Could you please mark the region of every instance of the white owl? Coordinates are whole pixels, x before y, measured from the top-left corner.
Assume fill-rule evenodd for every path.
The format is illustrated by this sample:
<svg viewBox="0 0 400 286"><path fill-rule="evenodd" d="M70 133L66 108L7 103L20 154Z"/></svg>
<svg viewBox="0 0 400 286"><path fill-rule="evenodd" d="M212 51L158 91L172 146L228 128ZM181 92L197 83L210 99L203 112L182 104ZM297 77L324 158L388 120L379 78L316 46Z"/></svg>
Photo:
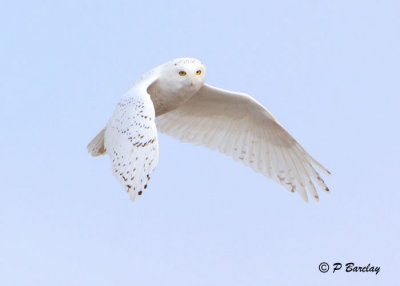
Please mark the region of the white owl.
<svg viewBox="0 0 400 286"><path fill-rule="evenodd" d="M105 128L91 141L87 148L94 157L107 153L111 156L114 173L130 195L133 201L147 189L150 178L159 161L157 130L175 137L185 142L204 145L209 148L218 150L281 184L291 192L298 192L304 200L308 201L307 191L317 200L319 199L314 182L323 190L330 191L315 168L330 174L323 166L310 156L292 136L283 128L269 111L247 94L224 90L205 84L206 69L200 61L192 58L178 58L157 67L142 76L122 97L112 117Z"/></svg>

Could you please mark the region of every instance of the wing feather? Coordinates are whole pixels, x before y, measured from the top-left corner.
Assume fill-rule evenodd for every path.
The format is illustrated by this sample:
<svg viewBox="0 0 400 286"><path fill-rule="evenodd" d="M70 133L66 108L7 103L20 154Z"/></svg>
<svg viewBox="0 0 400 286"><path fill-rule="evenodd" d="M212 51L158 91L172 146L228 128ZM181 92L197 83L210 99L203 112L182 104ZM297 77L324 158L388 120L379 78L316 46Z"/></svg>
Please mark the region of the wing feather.
<svg viewBox="0 0 400 286"><path fill-rule="evenodd" d="M147 88L150 83L145 82L133 86L121 99L115 110L115 111L106 128L104 138L104 146L112 161L113 172L130 195L133 202L137 195L142 195L143 191L146 189L152 173L158 164L159 155L157 131L155 123L155 110L149 94L147 92Z"/></svg>
<svg viewBox="0 0 400 286"><path fill-rule="evenodd" d="M216 149L225 154L281 184L291 192L298 192L303 199L308 201L307 190L316 200L320 199L313 181L317 183L319 188L329 192L329 190L316 169L329 174L323 166L308 154L294 138L282 127L269 111L248 95L219 89L205 84L192 98L176 109L157 117L156 122L158 130L173 136L182 141L203 145L211 149Z"/></svg>

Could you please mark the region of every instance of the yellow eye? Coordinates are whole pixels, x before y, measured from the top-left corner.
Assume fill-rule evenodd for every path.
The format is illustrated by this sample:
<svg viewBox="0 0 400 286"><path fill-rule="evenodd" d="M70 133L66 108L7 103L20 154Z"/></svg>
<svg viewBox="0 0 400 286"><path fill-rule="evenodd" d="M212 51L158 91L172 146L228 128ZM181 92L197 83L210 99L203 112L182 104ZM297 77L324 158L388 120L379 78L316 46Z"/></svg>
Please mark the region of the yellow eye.
<svg viewBox="0 0 400 286"><path fill-rule="evenodd" d="M185 76L186 74L186 72L184 71L179 71L179 75L181 76Z"/></svg>
<svg viewBox="0 0 400 286"><path fill-rule="evenodd" d="M196 75L200 75L201 74L201 70L197 70L196 73Z"/></svg>

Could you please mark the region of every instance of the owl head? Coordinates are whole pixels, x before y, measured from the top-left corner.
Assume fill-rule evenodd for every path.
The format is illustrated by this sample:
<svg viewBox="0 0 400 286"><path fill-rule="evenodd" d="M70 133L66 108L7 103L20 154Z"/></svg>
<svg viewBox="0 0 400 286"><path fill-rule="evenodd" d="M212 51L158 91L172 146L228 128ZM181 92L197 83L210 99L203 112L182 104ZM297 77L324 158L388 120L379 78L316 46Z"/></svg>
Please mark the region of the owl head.
<svg viewBox="0 0 400 286"><path fill-rule="evenodd" d="M186 90L189 92L196 92L202 87L205 82L206 78L206 69L204 65L198 60L193 58L178 58L171 61L163 66L160 79L172 87L174 87L178 90Z"/></svg>

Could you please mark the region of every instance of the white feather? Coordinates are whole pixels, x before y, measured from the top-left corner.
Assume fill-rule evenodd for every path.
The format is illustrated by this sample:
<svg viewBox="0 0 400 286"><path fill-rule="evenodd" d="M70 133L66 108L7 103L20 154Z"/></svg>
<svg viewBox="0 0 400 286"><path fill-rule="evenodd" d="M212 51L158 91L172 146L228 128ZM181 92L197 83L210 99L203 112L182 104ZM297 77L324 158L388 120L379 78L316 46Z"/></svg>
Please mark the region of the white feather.
<svg viewBox="0 0 400 286"><path fill-rule="evenodd" d="M326 169L308 154L299 144L277 121L264 107L248 95L229 91L213 87L205 84L192 98L177 108L156 118L158 130L186 142L199 143L211 149L217 149L223 153L276 181L292 192L297 191L303 199L307 201L307 190L314 198L318 199L317 191L311 180L317 181L319 187L326 191L329 191L313 166L314 165L323 171L329 173Z"/></svg>
<svg viewBox="0 0 400 286"><path fill-rule="evenodd" d="M105 149L112 159L113 172L121 183L126 187L127 192L131 195L131 199L134 201L137 195L141 195L144 190L147 189L148 182L153 171L158 164L159 156L157 132L155 122L155 111L150 96L147 92L147 86L156 80L150 77L147 81L142 81L141 84L135 84L121 99L117 107L106 128L104 142Z"/></svg>

